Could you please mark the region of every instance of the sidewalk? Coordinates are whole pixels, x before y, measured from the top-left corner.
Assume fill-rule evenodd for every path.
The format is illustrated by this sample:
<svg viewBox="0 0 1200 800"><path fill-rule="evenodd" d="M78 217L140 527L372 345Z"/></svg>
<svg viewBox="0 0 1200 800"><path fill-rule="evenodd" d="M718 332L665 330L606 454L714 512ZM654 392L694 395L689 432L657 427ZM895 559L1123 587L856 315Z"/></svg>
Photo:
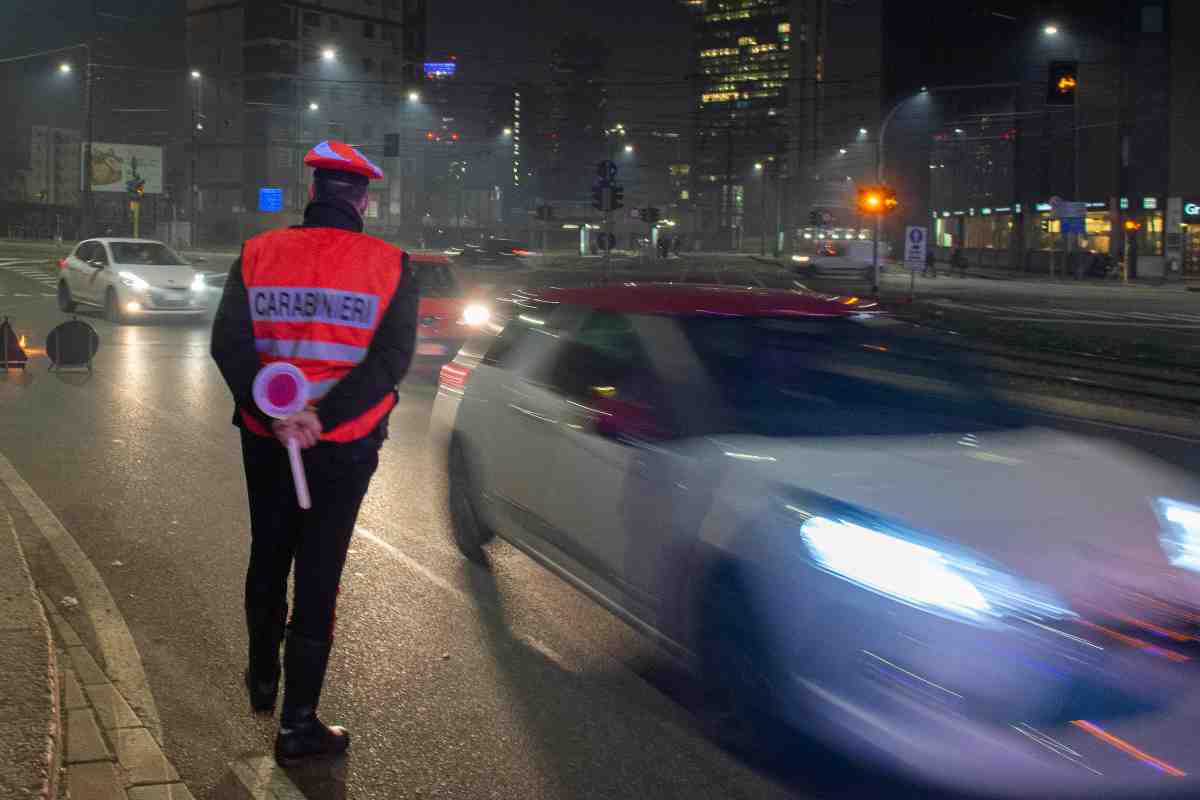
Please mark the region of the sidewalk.
<svg viewBox="0 0 1200 800"><path fill-rule="evenodd" d="M1200 291L1200 280L1190 281L1179 279L1164 282L1160 279L1142 279L1124 282L1119 279L1084 278L1079 280L1069 277L1025 273L1008 270L969 266L966 271L966 279L1016 284L1113 290L1152 290L1176 293L1190 291ZM910 272L902 263L887 262L881 265L883 274L882 279L886 282L902 279L907 284L910 279ZM948 263L939 262L937 279L923 277L919 270L917 276L918 285L934 280L960 280L958 273L951 270Z"/></svg>
<svg viewBox="0 0 1200 800"><path fill-rule="evenodd" d="M19 541L16 524L7 507L0 501L0 670L6 687L0 697L0 798L35 798L43 800L194 800L147 726L138 717L49 596L38 592Z"/></svg>
<svg viewBox="0 0 1200 800"><path fill-rule="evenodd" d="M18 540L15 524L5 507L0 504L0 674L4 675L5 690L0 698L0 797L55 800L63 735L57 689L58 671L50 627L34 589L33 580Z"/></svg>

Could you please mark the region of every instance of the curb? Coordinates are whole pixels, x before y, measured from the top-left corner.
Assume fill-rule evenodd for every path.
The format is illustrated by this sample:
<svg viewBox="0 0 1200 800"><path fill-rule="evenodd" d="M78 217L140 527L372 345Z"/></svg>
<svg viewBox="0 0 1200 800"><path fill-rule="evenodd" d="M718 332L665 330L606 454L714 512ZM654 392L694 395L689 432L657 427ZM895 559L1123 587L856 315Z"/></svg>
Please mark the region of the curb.
<svg viewBox="0 0 1200 800"><path fill-rule="evenodd" d="M50 597L43 592L40 597L53 628L62 666L57 688L66 721L61 752L68 796L73 800L195 800L172 763L162 751L161 744L85 647L72 625L58 611Z"/></svg>
<svg viewBox="0 0 1200 800"><path fill-rule="evenodd" d="M46 720L34 723L45 726L45 742L33 763L31 780L22 790L29 796L49 800L57 799L59 788L58 782L64 740L59 689L60 674L50 624L39 600L31 572L18 538L14 521L6 508L0 505L0 552L7 555L10 550L12 558L0 558L0 563L11 564L8 575L18 574L16 587L0 587L0 597L8 619L24 616L32 623L32 627L20 628L13 632L28 633L33 640L30 647L35 651L45 648L45 672L41 681L34 679L34 683L41 683L46 693ZM8 675L10 688L20 676ZM32 735L35 739L39 735L33 731Z"/></svg>

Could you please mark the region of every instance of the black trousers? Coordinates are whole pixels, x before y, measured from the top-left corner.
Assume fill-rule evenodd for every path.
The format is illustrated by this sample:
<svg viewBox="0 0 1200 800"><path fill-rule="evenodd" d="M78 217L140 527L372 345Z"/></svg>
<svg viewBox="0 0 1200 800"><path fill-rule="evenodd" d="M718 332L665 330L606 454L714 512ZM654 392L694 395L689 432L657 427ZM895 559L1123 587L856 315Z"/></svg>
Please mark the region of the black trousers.
<svg viewBox="0 0 1200 800"><path fill-rule="evenodd" d="M249 500L252 542L245 587L245 608L252 618L282 619L287 613L287 579L294 566L294 598L290 627L295 633L315 641L332 640L338 587L360 506L378 464L379 441L372 436L352 443L322 443L302 453L313 507L305 512L298 507L286 450L277 441L242 431L242 448Z"/></svg>

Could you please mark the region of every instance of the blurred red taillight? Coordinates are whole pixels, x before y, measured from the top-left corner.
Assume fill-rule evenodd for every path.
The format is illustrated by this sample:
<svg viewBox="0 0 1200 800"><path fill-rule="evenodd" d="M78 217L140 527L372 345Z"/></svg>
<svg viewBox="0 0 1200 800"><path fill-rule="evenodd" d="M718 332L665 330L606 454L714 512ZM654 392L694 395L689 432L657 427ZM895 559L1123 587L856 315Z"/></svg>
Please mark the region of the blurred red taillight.
<svg viewBox="0 0 1200 800"><path fill-rule="evenodd" d="M532 252L528 250L522 249L513 249L512 251L513 255L520 256L531 256Z"/></svg>
<svg viewBox="0 0 1200 800"><path fill-rule="evenodd" d="M451 362L442 366L439 373L439 387L452 391L460 393L464 391L472 369Z"/></svg>
<svg viewBox="0 0 1200 800"><path fill-rule="evenodd" d="M58 261L58 266L60 271L64 271L67 266L67 258L63 258Z"/></svg>

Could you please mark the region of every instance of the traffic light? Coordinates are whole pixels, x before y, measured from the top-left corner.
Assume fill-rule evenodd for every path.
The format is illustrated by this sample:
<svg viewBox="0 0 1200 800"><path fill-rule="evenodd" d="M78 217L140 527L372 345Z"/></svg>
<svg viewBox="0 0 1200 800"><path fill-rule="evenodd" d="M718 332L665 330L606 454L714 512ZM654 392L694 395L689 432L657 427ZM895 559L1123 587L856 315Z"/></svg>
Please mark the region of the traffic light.
<svg viewBox="0 0 1200 800"><path fill-rule="evenodd" d="M1062 105L1069 106L1075 103L1078 84L1078 63L1074 61L1053 61L1049 64L1046 105Z"/></svg>
<svg viewBox="0 0 1200 800"><path fill-rule="evenodd" d="M860 213L866 215L885 215L895 210L898 206L898 200L894 191L890 187L867 185L859 188L857 194L857 208Z"/></svg>

